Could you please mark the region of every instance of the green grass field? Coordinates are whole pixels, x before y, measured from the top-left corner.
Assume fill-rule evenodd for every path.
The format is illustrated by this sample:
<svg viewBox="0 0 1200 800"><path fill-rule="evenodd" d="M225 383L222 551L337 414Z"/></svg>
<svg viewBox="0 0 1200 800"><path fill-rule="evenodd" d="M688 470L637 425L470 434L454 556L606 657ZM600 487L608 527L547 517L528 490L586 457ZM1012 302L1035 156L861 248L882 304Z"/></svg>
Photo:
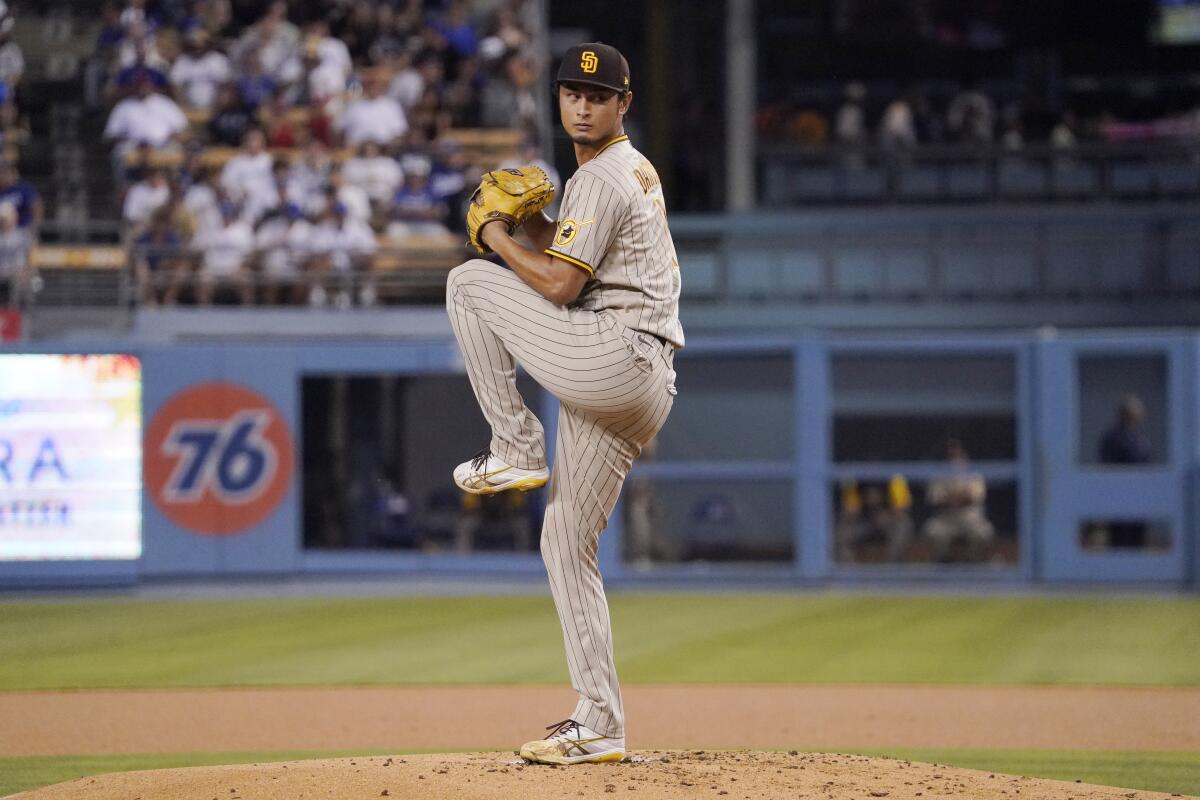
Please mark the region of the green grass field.
<svg viewBox="0 0 1200 800"><path fill-rule="evenodd" d="M1066 685L1200 686L1200 602L1199 598L991 598L752 594L617 594L611 598L619 668L627 683L913 683L979 685L1061 684ZM96 600L67 602L27 600L0 603L0 690L124 687L133 688L294 685L564 683L567 677L557 620L549 596L487 598L300 599L207 601ZM870 755L886 755L990 770L1171 792L1200 794L1200 754L982 750L855 751ZM242 753L95 757L0 758L0 795L83 775L109 771L344 755L327 753Z"/></svg>
<svg viewBox="0 0 1200 800"><path fill-rule="evenodd" d="M886 683L1200 686L1200 598L948 598L872 596L621 594L611 598L618 662L623 680L630 683ZM566 672L557 620L549 597L327 600L0 602L0 690L55 688L396 684L544 683L564 681Z"/></svg>

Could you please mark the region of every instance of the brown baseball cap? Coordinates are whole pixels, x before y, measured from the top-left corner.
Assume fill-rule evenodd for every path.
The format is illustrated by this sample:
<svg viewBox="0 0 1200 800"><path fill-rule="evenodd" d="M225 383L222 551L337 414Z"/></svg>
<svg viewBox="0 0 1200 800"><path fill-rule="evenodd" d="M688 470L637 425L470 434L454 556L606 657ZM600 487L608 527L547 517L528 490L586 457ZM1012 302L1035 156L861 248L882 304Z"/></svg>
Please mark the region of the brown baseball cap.
<svg viewBox="0 0 1200 800"><path fill-rule="evenodd" d="M591 42L573 46L566 51L560 64L555 83L576 83L597 85L619 92L630 91L630 72L627 60L615 47L599 42Z"/></svg>

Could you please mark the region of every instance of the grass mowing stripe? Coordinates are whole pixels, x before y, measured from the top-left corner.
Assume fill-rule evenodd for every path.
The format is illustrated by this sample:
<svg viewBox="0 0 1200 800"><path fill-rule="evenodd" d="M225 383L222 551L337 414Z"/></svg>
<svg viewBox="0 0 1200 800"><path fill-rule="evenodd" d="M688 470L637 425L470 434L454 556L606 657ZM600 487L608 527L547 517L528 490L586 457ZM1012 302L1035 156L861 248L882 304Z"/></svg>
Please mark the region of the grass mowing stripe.
<svg viewBox="0 0 1200 800"><path fill-rule="evenodd" d="M1200 597L1122 598L991 598L757 594L669 594L615 594L611 599L618 668L626 683L891 683L1200 686ZM321 599L26 601L0 603L0 690L301 685L467 684L543 683L565 681L566 667L557 619L549 596L502 597Z"/></svg>
<svg viewBox="0 0 1200 800"><path fill-rule="evenodd" d="M849 749L844 752L928 762L1001 773L1074 781L1144 790L1194 795L1200 793L1200 752L1140 752L1028 750L938 749L871 750ZM397 755L398 751L373 751L171 754L108 756L61 756L0 759L0 796L87 776L111 772L229 764L261 763L352 756Z"/></svg>
<svg viewBox="0 0 1200 800"><path fill-rule="evenodd" d="M1183 751L1169 752L1131 752L1064 750L919 749L881 750L852 748L845 751L870 756L883 756L1002 773L1089 783L1133 789L1190 795L1200 795L1200 753Z"/></svg>

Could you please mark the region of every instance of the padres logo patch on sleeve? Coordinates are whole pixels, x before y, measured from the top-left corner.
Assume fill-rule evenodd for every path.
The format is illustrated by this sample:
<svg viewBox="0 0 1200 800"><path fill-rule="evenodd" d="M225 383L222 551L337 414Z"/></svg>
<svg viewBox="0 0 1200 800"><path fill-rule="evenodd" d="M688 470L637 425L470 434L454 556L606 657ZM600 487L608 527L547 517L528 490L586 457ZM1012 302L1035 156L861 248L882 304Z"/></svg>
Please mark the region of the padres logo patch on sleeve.
<svg viewBox="0 0 1200 800"><path fill-rule="evenodd" d="M565 219L559 225L559 229L555 239L555 243L560 246L564 246L570 243L576 235L579 227L575 220L569 219Z"/></svg>
<svg viewBox="0 0 1200 800"><path fill-rule="evenodd" d="M573 219L568 218L561 221L559 224L558 232L555 238L555 245L564 246L568 244L574 239L577 234L579 229L587 225L594 223L594 219L582 222L578 222Z"/></svg>

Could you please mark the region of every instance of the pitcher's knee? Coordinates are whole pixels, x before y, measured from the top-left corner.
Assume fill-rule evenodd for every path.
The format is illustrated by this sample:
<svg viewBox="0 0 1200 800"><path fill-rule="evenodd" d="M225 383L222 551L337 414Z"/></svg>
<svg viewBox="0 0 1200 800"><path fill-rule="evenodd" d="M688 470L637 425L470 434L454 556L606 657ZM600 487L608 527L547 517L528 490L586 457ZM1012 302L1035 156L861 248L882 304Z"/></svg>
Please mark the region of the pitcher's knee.
<svg viewBox="0 0 1200 800"><path fill-rule="evenodd" d="M456 267L449 272L447 278L447 293L450 294L454 289L474 284L482 278L495 273L503 268L492 262L481 259L472 259Z"/></svg>

